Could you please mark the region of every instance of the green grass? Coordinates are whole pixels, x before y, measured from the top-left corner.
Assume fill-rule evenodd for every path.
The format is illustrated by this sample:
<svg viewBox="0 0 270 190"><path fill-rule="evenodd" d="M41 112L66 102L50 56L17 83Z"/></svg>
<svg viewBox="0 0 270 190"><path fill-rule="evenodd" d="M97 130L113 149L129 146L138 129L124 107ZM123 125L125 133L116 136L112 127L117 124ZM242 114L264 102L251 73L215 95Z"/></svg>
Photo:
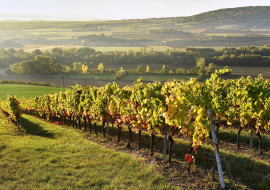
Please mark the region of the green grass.
<svg viewBox="0 0 270 190"><path fill-rule="evenodd" d="M124 77L120 80L132 80L134 81L141 77L144 79L142 80L149 81L158 82L163 81L178 80L176 81L182 80L187 81L191 79L189 78L195 78L198 76L196 75L128 75Z"/></svg>
<svg viewBox="0 0 270 190"><path fill-rule="evenodd" d="M12 84L0 84L0 100L6 100L8 94L9 95L16 95L17 98L19 98L23 97L27 99L28 99L31 97L39 96L43 96L45 94L52 94L57 93L64 89L57 87L52 87L44 86L30 85Z"/></svg>
<svg viewBox="0 0 270 190"><path fill-rule="evenodd" d="M175 189L164 177L154 170L154 168L139 161L125 153L121 153L110 150L83 138L82 134L77 132L72 129L67 129L41 121L41 120L33 117L24 115L21 120L22 128L20 133L16 132L16 128L12 124L8 124L1 111L0 116L0 172L0 189Z"/></svg>

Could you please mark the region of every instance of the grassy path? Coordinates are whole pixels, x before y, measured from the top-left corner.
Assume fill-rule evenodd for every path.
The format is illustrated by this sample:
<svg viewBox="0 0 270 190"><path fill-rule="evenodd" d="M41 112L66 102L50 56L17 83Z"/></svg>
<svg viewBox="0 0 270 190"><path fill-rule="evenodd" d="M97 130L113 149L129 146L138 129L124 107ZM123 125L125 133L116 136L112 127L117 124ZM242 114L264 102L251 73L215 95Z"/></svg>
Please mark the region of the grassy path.
<svg viewBox="0 0 270 190"><path fill-rule="evenodd" d="M44 122L39 119L30 116L24 115L22 119L22 132L17 132L15 127L11 124L7 124L7 121L1 111L0 116L0 189L176 189L172 185L168 183L168 180L154 170L154 168L144 163L139 162L128 154L116 152L105 148L97 144L83 138L81 134L71 129L65 129L61 127Z"/></svg>

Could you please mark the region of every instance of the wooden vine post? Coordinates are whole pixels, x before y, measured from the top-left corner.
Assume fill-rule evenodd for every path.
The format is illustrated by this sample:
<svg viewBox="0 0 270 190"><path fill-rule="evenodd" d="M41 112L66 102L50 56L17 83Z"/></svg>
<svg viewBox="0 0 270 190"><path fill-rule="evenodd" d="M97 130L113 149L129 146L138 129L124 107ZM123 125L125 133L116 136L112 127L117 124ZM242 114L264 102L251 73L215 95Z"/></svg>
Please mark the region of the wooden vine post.
<svg viewBox="0 0 270 190"><path fill-rule="evenodd" d="M107 115L107 141L109 138L109 112Z"/></svg>
<svg viewBox="0 0 270 190"><path fill-rule="evenodd" d="M16 122L18 130L20 131L19 124L19 120L20 119L16 118Z"/></svg>
<svg viewBox="0 0 270 190"><path fill-rule="evenodd" d="M165 162L166 157L166 153L167 141L167 125L165 128L164 136L164 140L163 153L163 161Z"/></svg>
<svg viewBox="0 0 270 190"><path fill-rule="evenodd" d="M252 125L252 121L250 124L250 151L252 151L253 145L252 141L253 135L253 131L252 130L253 126Z"/></svg>
<svg viewBox="0 0 270 190"><path fill-rule="evenodd" d="M153 132L151 135L151 143L150 147L151 151L150 156L153 157L154 153L154 145L155 135Z"/></svg>
<svg viewBox="0 0 270 190"><path fill-rule="evenodd" d="M220 160L217 144L217 140L215 130L215 128L213 123L212 112L210 108L208 111L208 113L211 123L211 130L212 134L213 142L214 145L216 158L219 175L219 177L221 184L221 186L224 190L225 188L225 184L223 175L222 170L221 160Z"/></svg>
<svg viewBox="0 0 270 190"><path fill-rule="evenodd" d="M163 160L165 163L166 155L167 141L167 131L168 125L165 126L164 136L164 140L163 153ZM168 105L166 105L166 111L168 111ZM168 97L171 95L168 93L167 96Z"/></svg>
<svg viewBox="0 0 270 190"><path fill-rule="evenodd" d="M130 146L132 139L132 132L131 128L132 130L131 125L128 126L129 132L129 141L127 145L125 146L128 148L130 148Z"/></svg>

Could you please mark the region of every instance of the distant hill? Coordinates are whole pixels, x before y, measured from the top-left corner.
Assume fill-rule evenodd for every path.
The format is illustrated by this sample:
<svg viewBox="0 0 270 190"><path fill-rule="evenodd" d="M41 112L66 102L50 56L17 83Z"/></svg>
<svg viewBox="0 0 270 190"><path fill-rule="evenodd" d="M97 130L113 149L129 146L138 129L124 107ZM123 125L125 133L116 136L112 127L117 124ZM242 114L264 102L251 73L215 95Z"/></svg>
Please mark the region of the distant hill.
<svg viewBox="0 0 270 190"><path fill-rule="evenodd" d="M175 20L177 22L196 22L199 24L231 24L235 23L248 24L253 24L257 26L261 26L263 25L270 24L270 6L252 6L248 7L244 7L230 8L216 10L203 13Z"/></svg>

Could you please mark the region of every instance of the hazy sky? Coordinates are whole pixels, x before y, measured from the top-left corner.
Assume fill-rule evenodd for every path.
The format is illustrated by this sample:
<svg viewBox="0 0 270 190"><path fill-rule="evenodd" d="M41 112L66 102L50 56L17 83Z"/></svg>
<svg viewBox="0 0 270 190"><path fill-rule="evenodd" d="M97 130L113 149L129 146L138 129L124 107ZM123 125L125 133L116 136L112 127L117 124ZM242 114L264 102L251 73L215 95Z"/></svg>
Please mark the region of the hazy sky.
<svg viewBox="0 0 270 190"><path fill-rule="evenodd" d="M164 17L188 16L217 9L246 6L270 6L270 0L0 0L0 16L6 15L11 13L16 17L17 15L26 14L30 16L35 15L41 18L70 19L77 20L104 19L124 19L141 18Z"/></svg>

